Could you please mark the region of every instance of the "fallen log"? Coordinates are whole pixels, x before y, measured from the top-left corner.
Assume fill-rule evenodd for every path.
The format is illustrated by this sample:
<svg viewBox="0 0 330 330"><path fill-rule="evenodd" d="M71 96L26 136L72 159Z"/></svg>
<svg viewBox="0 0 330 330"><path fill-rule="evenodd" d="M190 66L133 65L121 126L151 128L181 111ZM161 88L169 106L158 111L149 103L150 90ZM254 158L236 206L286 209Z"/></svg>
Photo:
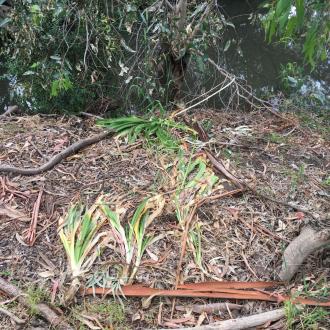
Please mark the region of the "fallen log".
<svg viewBox="0 0 330 330"><path fill-rule="evenodd" d="M284 281L290 281L304 261L310 254L323 247L330 244L330 230L326 229L318 232L309 227L304 227L301 232L300 235L293 240L284 251L282 267L281 271L279 274L280 279Z"/></svg>
<svg viewBox="0 0 330 330"><path fill-rule="evenodd" d="M45 303L40 303L33 306L37 313L45 319L54 327L59 330L73 330L73 328L65 321L63 317L57 315L55 311ZM8 296L13 297L18 297L17 300L23 305L30 308L31 306L26 297L27 295L23 293L20 289L4 280L4 279L0 278L0 291L1 291Z"/></svg>
<svg viewBox="0 0 330 330"><path fill-rule="evenodd" d="M11 173L11 174L27 176L37 175L50 170L53 168L63 160L68 157L87 147L100 141L113 134L112 132L106 132L78 141L71 145L49 160L44 164L36 168L23 168L8 166L0 166L0 173Z"/></svg>

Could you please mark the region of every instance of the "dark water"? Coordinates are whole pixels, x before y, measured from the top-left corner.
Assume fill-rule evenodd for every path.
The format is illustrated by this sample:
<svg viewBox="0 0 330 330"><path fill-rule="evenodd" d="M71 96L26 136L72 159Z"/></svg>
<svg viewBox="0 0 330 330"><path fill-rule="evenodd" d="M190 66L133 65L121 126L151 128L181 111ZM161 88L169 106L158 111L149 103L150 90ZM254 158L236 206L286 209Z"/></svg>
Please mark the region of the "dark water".
<svg viewBox="0 0 330 330"><path fill-rule="evenodd" d="M221 1L222 5L222 10L230 21L235 25L235 29L229 27L224 37L224 45L231 40L231 45L226 52L223 53L223 65L230 71L239 77L245 78L252 87L257 88L277 89L280 83L279 74L282 65L291 62L299 61L298 56L281 45L268 44L265 40L265 33L260 25L251 23L250 15L257 12L260 1L248 1L232 0L230 1Z"/></svg>
<svg viewBox="0 0 330 330"><path fill-rule="evenodd" d="M231 47L223 55L223 62L227 69L239 76L244 77L251 86L257 89L268 90L273 91L281 87L281 83L280 74L281 68L290 62L294 62L301 66L304 66L303 55L279 43L274 43L270 44L265 41L265 34L263 28L257 23L251 25L251 14L263 14L260 5L263 1L251 0L227 0L221 2L223 11L235 26L235 29L228 29L224 42L231 40L236 40L239 51L235 45ZM310 77L316 84L319 83L328 89L330 81L330 61L326 63L321 64L318 69L313 72ZM306 75L311 70L305 65L306 69Z"/></svg>
<svg viewBox="0 0 330 330"><path fill-rule="evenodd" d="M282 69L289 63L296 63L298 66L305 67L305 71L303 79L303 84L299 91L301 95L319 95L326 100L328 94L328 101L329 103L330 87L330 59L325 63L320 64L317 69L310 73L310 68L304 63L303 54L299 53L281 43L268 43L265 39L265 32L256 19L255 24L252 19L258 14L264 14L260 8L260 4L264 1L250 0L223 0L218 2L221 11L229 21L233 23L236 28L228 27L223 38L221 47L213 47L208 50L207 55L228 71L245 80L258 93L263 95L275 94L283 89L283 84L280 75ZM192 94L198 90L190 87L198 81L195 72L189 72L185 87L187 95ZM211 74L200 83L207 90L218 84L220 78ZM217 108L222 108L225 104L220 102L220 97L215 97L206 104ZM230 42L230 46L225 52L222 47Z"/></svg>
<svg viewBox="0 0 330 330"><path fill-rule="evenodd" d="M303 62L303 56L279 44L268 44L265 40L263 29L257 24L251 24L250 15L259 11L258 7L262 1L252 0L222 0L217 3L227 18L235 25L235 29L230 27L225 34L222 43L225 44L231 40L231 46L224 52L215 48L209 50L209 56L215 60L223 67L237 76L246 80L254 89L265 92L267 91L276 92L281 86L279 74L282 66L290 62L295 62L302 66ZM309 83L317 89L322 89L325 93L329 92L330 68L330 63L326 63L319 71L314 71ZM0 80L0 111L2 111L5 104L9 102L9 86L8 82L4 80ZM208 77L207 79L199 82L199 85L203 85L207 88L216 84L213 77ZM192 73L190 80L188 76L187 83L189 88L197 83ZM215 99L213 106L222 106ZM3 73L0 66L0 75Z"/></svg>

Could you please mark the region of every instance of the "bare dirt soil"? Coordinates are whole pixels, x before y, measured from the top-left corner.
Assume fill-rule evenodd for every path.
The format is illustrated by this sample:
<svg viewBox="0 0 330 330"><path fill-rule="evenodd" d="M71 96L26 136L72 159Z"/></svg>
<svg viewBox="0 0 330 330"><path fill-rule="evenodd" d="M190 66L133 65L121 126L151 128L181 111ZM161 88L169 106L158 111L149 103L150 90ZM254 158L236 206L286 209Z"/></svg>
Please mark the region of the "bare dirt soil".
<svg viewBox="0 0 330 330"><path fill-rule="evenodd" d="M210 138L209 145L217 156L234 172L245 178L261 194L257 196L251 191L226 198L216 199L205 204L197 212L198 220L202 225L202 249L203 263L209 273L222 280L239 281L278 280L284 248L299 234L302 227L308 225L318 230L329 227L330 201L330 141L329 122L326 118L303 114L283 114L284 120L267 112L231 113L201 109L192 113L192 117L203 125ZM128 206L133 206L146 195L158 191L161 182L165 179L158 161L160 153L146 149L140 141L129 145L124 140L106 139L66 159L50 171L31 177L0 174L0 269L0 276L29 292L33 299L45 299L56 305L59 301L67 267L66 257L57 233L58 218L65 214L72 202L80 201L90 206L101 192L115 196L125 196ZM218 320L261 312L277 308L277 303L246 301L231 301L242 305L243 309L207 314L195 314L190 312L188 306L218 301L203 299L176 299L172 315L173 299L155 297L149 304L137 298L123 299L124 311L119 301L111 298L78 297L75 304L62 310L76 329L131 329L193 326L198 323L207 324ZM74 142L102 131L92 119L86 120L77 117L37 115L0 119L0 165L12 165L20 167L37 167ZM157 233L166 233L165 237L149 248L134 282L157 288L173 288L180 249L180 232L174 214L155 220L151 229ZM329 289L330 263L330 250L322 249L309 257L288 286L300 294L323 296ZM210 280L195 264L192 252L188 247L183 263L182 276L185 283ZM49 325L14 301L3 305L21 318L27 320L24 329L42 328L47 329ZM119 257L106 250L93 267L93 271L111 273ZM280 201L289 202L311 212L305 213L259 196L266 195ZM0 329L14 329L11 319L0 313ZM330 323L325 318L319 322L320 329L329 329ZM38 196L42 198L37 215L34 209ZM281 320L277 327L285 329L286 325ZM36 227L30 224L34 216ZM8 299L0 294L1 301Z"/></svg>

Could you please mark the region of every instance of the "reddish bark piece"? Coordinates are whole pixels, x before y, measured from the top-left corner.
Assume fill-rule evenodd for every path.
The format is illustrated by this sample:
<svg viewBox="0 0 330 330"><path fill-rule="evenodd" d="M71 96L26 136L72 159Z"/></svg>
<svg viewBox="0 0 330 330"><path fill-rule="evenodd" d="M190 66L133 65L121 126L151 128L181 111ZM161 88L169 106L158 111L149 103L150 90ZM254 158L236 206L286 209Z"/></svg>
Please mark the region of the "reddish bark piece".
<svg viewBox="0 0 330 330"><path fill-rule="evenodd" d="M43 191L42 188L39 192L38 196L33 208L32 216L30 226L27 233L26 242L29 246L33 246L34 243L36 239L37 219L38 221L39 210L41 201L42 193L43 195Z"/></svg>
<svg viewBox="0 0 330 330"><path fill-rule="evenodd" d="M122 295L129 297L147 297L156 296L179 297L215 298L241 300L250 300L271 301L279 303L285 301L290 301L295 304L330 307L330 301L321 301L305 298L293 298L289 296L280 295L275 293L240 289L230 289L227 287L235 287L235 282L206 282L204 283L181 285L181 289L173 290L164 290L145 287L141 285L127 285L122 287L120 291L116 291L115 294ZM102 288L86 288L80 292L86 295L94 294L105 295L113 294L112 289ZM241 287L248 286L252 289L252 283L254 283L255 287L275 286L277 282L237 282L236 284ZM207 283L212 283L208 288ZM198 291L198 286L203 287ZM186 286L192 286L192 289ZM182 287L186 287L183 290Z"/></svg>
<svg viewBox="0 0 330 330"><path fill-rule="evenodd" d="M239 282L225 281L221 282L211 281L210 282L194 283L189 283L177 286L179 287L177 288L183 289L187 288L188 289L193 289L200 290L203 288L215 288L222 289L220 288L233 289L240 289L261 288L266 288L275 287L279 286L283 284L283 282L278 282L274 281L266 282L259 281L253 282Z"/></svg>

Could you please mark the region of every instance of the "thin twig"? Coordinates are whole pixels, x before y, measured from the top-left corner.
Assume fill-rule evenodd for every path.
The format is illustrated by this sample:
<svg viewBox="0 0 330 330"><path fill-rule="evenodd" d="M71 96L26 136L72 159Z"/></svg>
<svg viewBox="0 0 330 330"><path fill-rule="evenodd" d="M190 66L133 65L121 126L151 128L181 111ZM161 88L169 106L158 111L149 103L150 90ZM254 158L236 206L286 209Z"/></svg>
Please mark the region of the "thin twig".
<svg viewBox="0 0 330 330"><path fill-rule="evenodd" d="M174 114L176 115L172 116L175 117L181 115L181 114L186 112L193 108L194 108L202 103L206 102L208 100L212 97L218 94L222 91L227 88L234 83L234 82L236 78L234 77L231 81L224 86L219 89L215 92L208 96L196 103Z"/></svg>
<svg viewBox="0 0 330 330"><path fill-rule="evenodd" d="M80 112L79 114L83 116L84 116L97 119L104 119L104 117L96 115L86 112Z"/></svg>
<svg viewBox="0 0 330 330"><path fill-rule="evenodd" d="M2 307L0 307L0 313L1 313L9 317L17 324L25 324L25 321L19 318L11 312L6 309Z"/></svg>
<svg viewBox="0 0 330 330"><path fill-rule="evenodd" d="M31 247L34 243L36 239L36 233L37 223L42 194L43 194L43 190L41 188L38 195L38 196L33 208L32 217L29 229L27 235L27 244Z"/></svg>

